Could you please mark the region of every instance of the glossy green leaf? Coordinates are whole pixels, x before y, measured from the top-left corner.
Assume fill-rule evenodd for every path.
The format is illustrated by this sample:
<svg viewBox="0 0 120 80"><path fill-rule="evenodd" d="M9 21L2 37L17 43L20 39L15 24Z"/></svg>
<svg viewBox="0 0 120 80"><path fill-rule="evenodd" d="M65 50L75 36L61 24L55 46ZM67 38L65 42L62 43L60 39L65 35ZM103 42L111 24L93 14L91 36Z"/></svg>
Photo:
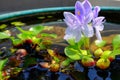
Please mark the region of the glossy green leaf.
<svg viewBox="0 0 120 80"><path fill-rule="evenodd" d="M100 57L105 59L109 58L107 57L113 52L111 51L107 51L109 50L103 52L103 53Z"/></svg>
<svg viewBox="0 0 120 80"><path fill-rule="evenodd" d="M120 55L120 49L117 49L113 51L112 54L116 55Z"/></svg>
<svg viewBox="0 0 120 80"><path fill-rule="evenodd" d="M65 50L66 57L67 55L70 59L75 60L80 60L82 58L82 54L80 53L79 52L79 51L75 49L70 47L66 47Z"/></svg>
<svg viewBox="0 0 120 80"><path fill-rule="evenodd" d="M36 35L42 31L44 30L44 26L38 25L39 26L34 26L28 30L35 32L33 33L36 34Z"/></svg>
<svg viewBox="0 0 120 80"><path fill-rule="evenodd" d="M40 38L32 37L32 41L37 44L41 43L42 41L42 39Z"/></svg>
<svg viewBox="0 0 120 80"><path fill-rule="evenodd" d="M30 39L35 35L30 34L23 33L19 34L18 33L17 37L22 40L29 39Z"/></svg>
<svg viewBox="0 0 120 80"><path fill-rule="evenodd" d="M10 35L6 34L8 33L0 32L0 39L5 39L10 37Z"/></svg>
<svg viewBox="0 0 120 80"><path fill-rule="evenodd" d="M118 48L120 48L120 35L116 35L118 36L115 36L112 42L113 48L114 50Z"/></svg>

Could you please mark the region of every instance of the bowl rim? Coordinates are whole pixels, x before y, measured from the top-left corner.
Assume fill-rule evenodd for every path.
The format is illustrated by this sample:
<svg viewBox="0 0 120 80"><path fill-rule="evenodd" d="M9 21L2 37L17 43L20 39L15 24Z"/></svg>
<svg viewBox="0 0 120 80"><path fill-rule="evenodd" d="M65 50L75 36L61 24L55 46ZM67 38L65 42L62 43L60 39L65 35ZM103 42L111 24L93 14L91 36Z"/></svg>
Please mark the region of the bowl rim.
<svg viewBox="0 0 120 80"><path fill-rule="evenodd" d="M6 13L0 15L0 21L5 20L16 17L22 17L20 16L30 15L38 13L45 13L59 11L73 11L74 10L74 6L71 6L67 7L58 7L44 8L33 9L18 11ZM115 11L120 12L120 7L101 7L101 10L104 11Z"/></svg>

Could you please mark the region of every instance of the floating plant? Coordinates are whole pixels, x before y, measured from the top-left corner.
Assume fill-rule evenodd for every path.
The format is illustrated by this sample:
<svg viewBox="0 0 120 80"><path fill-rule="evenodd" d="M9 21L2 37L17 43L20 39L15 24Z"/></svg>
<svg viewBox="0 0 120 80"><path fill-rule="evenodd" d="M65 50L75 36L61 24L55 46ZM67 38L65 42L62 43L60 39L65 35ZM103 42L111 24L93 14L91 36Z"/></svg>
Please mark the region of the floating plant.
<svg viewBox="0 0 120 80"><path fill-rule="evenodd" d="M14 36L9 33L11 32L6 31L0 32L0 39L2 40L6 40L6 39L10 40L12 45L11 45L10 49L5 46L0 49L0 80L87 80L111 80L110 78L111 72L116 71L120 71L120 40L120 35L116 35L112 40L112 43L110 44L110 48L104 49L108 44L107 43L102 37L100 31L103 31L104 27L105 17L103 16L98 16L100 11L100 7L96 5L93 9L91 3L87 0L82 1L84 2L76 1L75 6L75 13L68 12L64 12L63 14L65 18L64 21L67 25L68 26L65 31L65 34L63 39L67 42L67 46L65 46L64 51L64 53L60 53L58 48L52 48L52 46L54 42L52 42L51 38L57 38L57 34L47 33L46 34L45 30L50 30L53 28L40 25L34 26L27 30L21 29L23 28L19 26L25 26L25 23L19 22L13 22L10 24L16 26L15 28L17 29L19 33ZM94 43L96 48L94 50L90 48L93 42ZM97 38L93 41L90 41L94 36L94 34ZM3 23L2 28L3 29L8 25L4 24Z"/></svg>

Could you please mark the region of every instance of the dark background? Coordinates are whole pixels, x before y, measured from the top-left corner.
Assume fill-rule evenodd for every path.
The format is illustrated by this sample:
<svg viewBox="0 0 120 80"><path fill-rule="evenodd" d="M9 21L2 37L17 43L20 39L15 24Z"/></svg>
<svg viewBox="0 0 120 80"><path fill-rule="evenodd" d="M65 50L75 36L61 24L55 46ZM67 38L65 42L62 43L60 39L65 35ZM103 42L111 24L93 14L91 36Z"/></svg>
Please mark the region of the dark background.
<svg viewBox="0 0 120 80"><path fill-rule="evenodd" d="M60 7L67 6L74 6L74 5L77 0L0 0L0 13L3 13L16 11L25 10L38 8L42 8L45 7L43 8L50 7L58 7L62 6ZM120 7L120 0L91 0L89 1L93 4L91 5L97 6L95 5L102 6L106 6L110 7L111 6L115 6ZM82 1L84 0L79 0Z"/></svg>

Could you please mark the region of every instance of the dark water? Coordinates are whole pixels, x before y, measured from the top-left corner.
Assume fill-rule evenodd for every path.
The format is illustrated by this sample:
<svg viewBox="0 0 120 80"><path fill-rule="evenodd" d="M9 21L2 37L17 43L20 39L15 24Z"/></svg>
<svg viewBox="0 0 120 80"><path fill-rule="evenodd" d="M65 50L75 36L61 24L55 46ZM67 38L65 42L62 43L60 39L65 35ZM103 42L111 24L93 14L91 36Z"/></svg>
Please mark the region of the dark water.
<svg viewBox="0 0 120 80"><path fill-rule="evenodd" d="M14 77L12 77L8 80L120 80L120 66L119 68L120 64L120 62L119 55L113 63L111 63L111 67L110 68L105 70L101 70L95 67L85 68L79 64L77 63L73 65L76 65L75 68L77 70L73 71L69 71L69 74L67 74L60 72L51 72L46 68L42 68L41 66L37 65L38 64L29 67L25 69L16 76ZM48 31L48 33L54 33L58 35L57 39L52 39L53 43L54 41L52 48L60 48L59 51L60 53L64 53L63 51L65 46L67 46L67 44L63 38L66 26L62 21L58 21L60 22L52 22L48 23L50 22L44 24L44 23L40 25L42 25L52 27L54 27L52 31ZM119 24L105 23L104 26L105 24L105 29L102 33L103 36L107 36L111 34L116 34L120 33L120 28ZM11 45L11 41L6 39L7 40L1 40L1 42L0 47L4 47L5 46L9 48L10 48L12 44ZM10 31L13 36L14 36L18 33L20 32L15 28L13 27L8 29L10 30ZM34 26L35 25L31 25L23 27L23 29L28 29L32 26ZM39 25L38 23L37 25ZM117 67L114 67L115 66Z"/></svg>

